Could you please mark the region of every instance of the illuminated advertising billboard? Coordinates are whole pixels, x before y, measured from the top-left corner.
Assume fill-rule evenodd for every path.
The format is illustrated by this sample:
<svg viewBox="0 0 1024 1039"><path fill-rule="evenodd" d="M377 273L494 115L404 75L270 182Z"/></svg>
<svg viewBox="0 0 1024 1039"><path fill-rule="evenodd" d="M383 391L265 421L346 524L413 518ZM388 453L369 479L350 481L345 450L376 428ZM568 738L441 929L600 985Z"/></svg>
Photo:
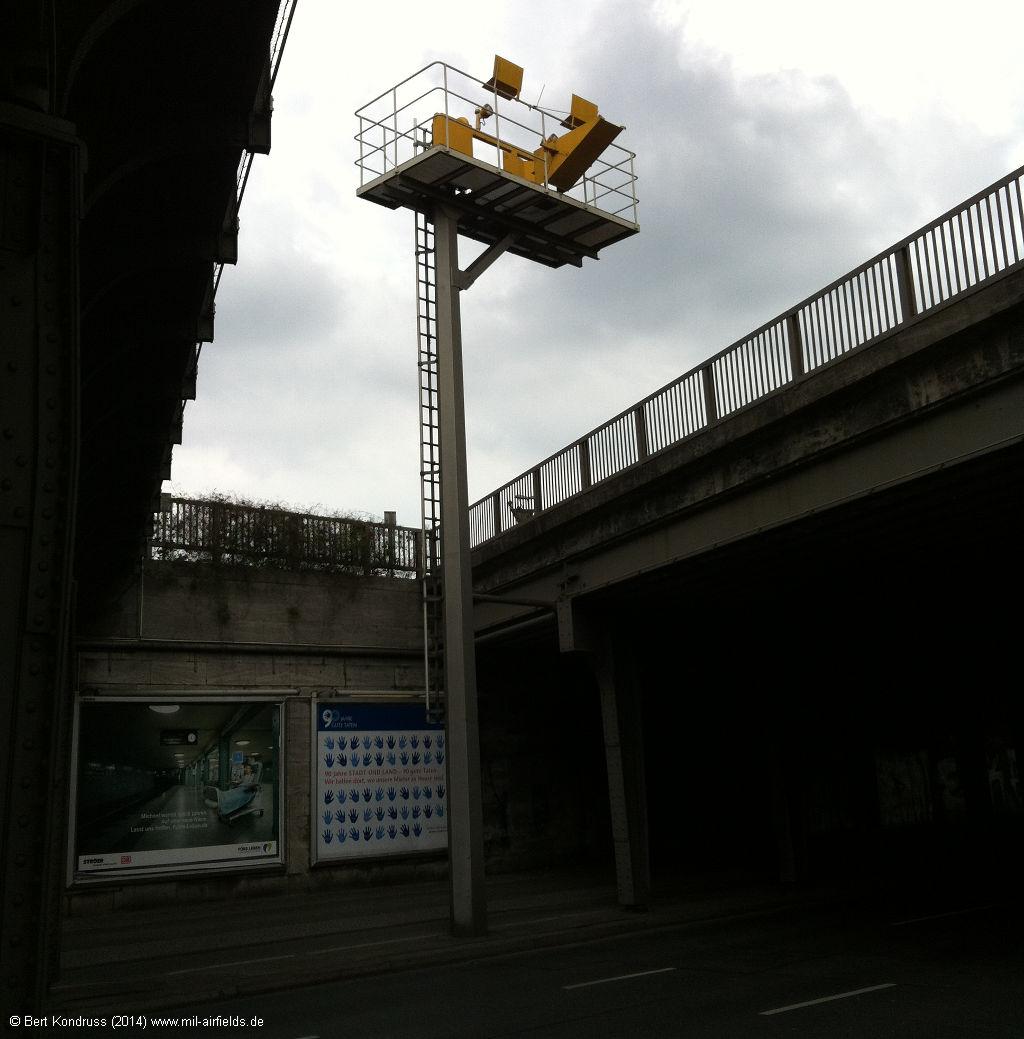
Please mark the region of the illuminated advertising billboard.
<svg viewBox="0 0 1024 1039"><path fill-rule="evenodd" d="M315 782L312 827L317 861L346 860L444 850L447 846L446 742L443 725L427 721L423 704L322 702L316 703L314 725Z"/></svg>
<svg viewBox="0 0 1024 1039"><path fill-rule="evenodd" d="M231 699L195 699L183 696L179 699L84 699L77 705L73 799L72 877L78 879L121 873L220 866L280 863L281 707L277 702Z"/></svg>

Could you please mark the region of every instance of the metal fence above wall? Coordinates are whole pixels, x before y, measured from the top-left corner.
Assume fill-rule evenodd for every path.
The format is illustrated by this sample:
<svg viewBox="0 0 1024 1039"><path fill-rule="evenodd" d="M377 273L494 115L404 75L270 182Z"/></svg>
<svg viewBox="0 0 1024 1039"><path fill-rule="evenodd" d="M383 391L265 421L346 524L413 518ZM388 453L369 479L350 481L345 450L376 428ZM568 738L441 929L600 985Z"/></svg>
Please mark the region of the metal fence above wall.
<svg viewBox="0 0 1024 1039"><path fill-rule="evenodd" d="M471 543L474 547L645 459L704 430L737 411L787 388L820 368L890 334L924 314L971 291L1024 260L1024 167L1016 170L589 433L470 506Z"/></svg>
<svg viewBox="0 0 1024 1039"><path fill-rule="evenodd" d="M173 498L168 511L156 514L149 558L156 560L210 561L223 564L415 578L421 572L420 557L421 533L418 529L337 517L326 517L234 503Z"/></svg>

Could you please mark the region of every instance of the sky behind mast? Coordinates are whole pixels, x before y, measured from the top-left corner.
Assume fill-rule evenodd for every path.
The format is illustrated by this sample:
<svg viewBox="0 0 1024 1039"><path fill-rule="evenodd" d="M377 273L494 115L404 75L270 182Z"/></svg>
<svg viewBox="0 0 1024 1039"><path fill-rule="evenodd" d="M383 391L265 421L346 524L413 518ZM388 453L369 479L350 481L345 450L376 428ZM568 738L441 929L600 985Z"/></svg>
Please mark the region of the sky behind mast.
<svg viewBox="0 0 1024 1039"><path fill-rule="evenodd" d="M179 495L223 493L377 516L396 508L400 524L419 525L417 394L412 214L358 201L354 110L409 74L438 58L486 79L495 51L525 67L523 97L564 109L573 91L598 102L604 116L627 127L619 142L638 154L641 234L604 251L600 261L554 271L510 255L491 268L462 300L470 496L474 501L1024 162L1024 85L1019 56L1024 20L1021 6L985 0L970 5L864 0L852 8L793 0L764 4L725 2L476 3L351 5L322 0L300 0L274 93L273 150L255 161L241 212L239 265L225 270L217 297L216 341L202 350L197 401L186 408L183 445L175 450L170 490Z"/></svg>

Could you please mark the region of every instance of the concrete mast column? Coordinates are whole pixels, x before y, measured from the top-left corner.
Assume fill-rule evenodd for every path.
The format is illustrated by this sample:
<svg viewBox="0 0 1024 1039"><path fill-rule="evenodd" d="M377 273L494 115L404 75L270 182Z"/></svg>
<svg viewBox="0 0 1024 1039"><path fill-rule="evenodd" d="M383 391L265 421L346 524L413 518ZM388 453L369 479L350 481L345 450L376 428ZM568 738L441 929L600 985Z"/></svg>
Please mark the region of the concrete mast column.
<svg viewBox="0 0 1024 1039"><path fill-rule="evenodd" d="M433 214L436 256L437 340L438 358L442 566L445 622L444 635L449 816L448 827L452 931L459 935L480 935L486 932L486 906L484 886L481 782L469 540L469 523L458 259L458 215L440 204Z"/></svg>

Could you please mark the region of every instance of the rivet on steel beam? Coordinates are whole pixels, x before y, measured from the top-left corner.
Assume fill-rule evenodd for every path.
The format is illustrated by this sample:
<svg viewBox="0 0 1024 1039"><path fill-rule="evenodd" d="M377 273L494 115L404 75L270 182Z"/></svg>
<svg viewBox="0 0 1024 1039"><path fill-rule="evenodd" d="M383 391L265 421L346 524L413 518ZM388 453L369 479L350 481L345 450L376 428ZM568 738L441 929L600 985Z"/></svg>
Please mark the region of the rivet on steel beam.
<svg viewBox="0 0 1024 1039"><path fill-rule="evenodd" d="M50 397L46 399L46 405L47 409L53 410L56 406L56 401L54 397Z"/></svg>
<svg viewBox="0 0 1024 1039"><path fill-rule="evenodd" d="M11 427L5 427L3 431L3 435L4 439L8 440L13 439L14 435L14 429Z"/></svg>
<svg viewBox="0 0 1024 1039"><path fill-rule="evenodd" d="M9 361L7 364L7 369L9 373L16 373L18 370L17 364L13 361Z"/></svg>
<svg viewBox="0 0 1024 1039"><path fill-rule="evenodd" d="M38 663L30 665L29 670L30 674L34 675L38 675L42 669Z"/></svg>
<svg viewBox="0 0 1024 1039"><path fill-rule="evenodd" d="M48 569L48 563L45 561L40 561L38 564L38 570L41 572L46 572Z"/></svg>
<svg viewBox="0 0 1024 1039"><path fill-rule="evenodd" d="M17 466L23 468L27 465L27 460L24 455L18 455L15 460Z"/></svg>
<svg viewBox="0 0 1024 1039"><path fill-rule="evenodd" d="M46 597L48 593L46 588L41 586L36 589L36 598L42 599Z"/></svg>
<svg viewBox="0 0 1024 1039"><path fill-rule="evenodd" d="M16 506L13 511L14 517L19 519L24 518L25 514L25 508L22 506Z"/></svg>
<svg viewBox="0 0 1024 1039"><path fill-rule="evenodd" d="M12 307L18 307L22 305L23 299L19 296L11 296L10 302Z"/></svg>
<svg viewBox="0 0 1024 1039"><path fill-rule="evenodd" d="M55 363L49 361L45 368L47 374L53 375L57 372L57 367Z"/></svg>
<svg viewBox="0 0 1024 1039"><path fill-rule="evenodd" d="M12 487L12 481L8 478L4 478L0 483L0 488L4 491L9 491Z"/></svg>
<svg viewBox="0 0 1024 1039"><path fill-rule="evenodd" d="M53 515L53 508L48 506L42 510L42 514L43 518L47 519L51 519Z"/></svg>
<svg viewBox="0 0 1024 1039"><path fill-rule="evenodd" d="M34 714L38 707L38 703L35 699L31 699L26 702L25 708L26 714ZM29 783L31 781L26 780L25 783Z"/></svg>
<svg viewBox="0 0 1024 1039"><path fill-rule="evenodd" d="M56 332L51 331L47 333L46 338L47 342L52 343L56 343L58 339Z"/></svg>

